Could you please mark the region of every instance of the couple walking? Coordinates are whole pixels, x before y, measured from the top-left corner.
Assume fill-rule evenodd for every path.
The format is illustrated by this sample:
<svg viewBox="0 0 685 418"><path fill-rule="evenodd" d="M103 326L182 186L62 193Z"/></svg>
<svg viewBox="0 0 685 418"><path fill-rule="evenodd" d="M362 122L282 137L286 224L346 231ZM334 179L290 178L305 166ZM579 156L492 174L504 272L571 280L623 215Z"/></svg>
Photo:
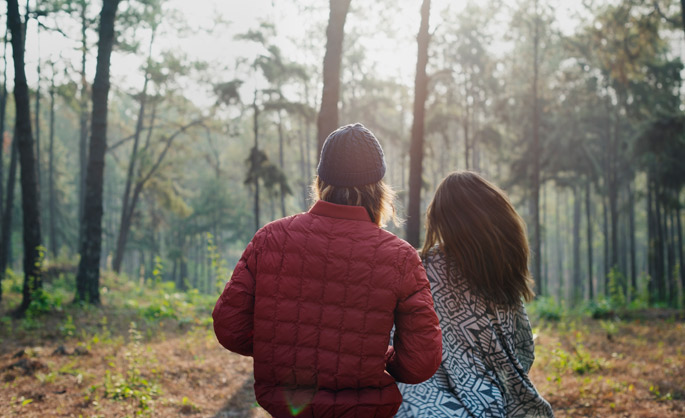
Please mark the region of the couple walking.
<svg viewBox="0 0 685 418"><path fill-rule="evenodd" d="M214 328L219 342L229 350L254 358L255 395L260 405L274 417L553 417L549 404L537 392L527 375L534 358L532 332L521 299L532 299L524 224L502 191L473 172L458 172L448 175L439 186L427 212L426 237L421 257L409 244L382 228L389 219L396 222L393 191L382 181L386 168L383 152L377 138L361 124L343 126L329 135L323 147L313 190L317 200L309 211L272 222L260 229L247 246L213 312Z"/></svg>

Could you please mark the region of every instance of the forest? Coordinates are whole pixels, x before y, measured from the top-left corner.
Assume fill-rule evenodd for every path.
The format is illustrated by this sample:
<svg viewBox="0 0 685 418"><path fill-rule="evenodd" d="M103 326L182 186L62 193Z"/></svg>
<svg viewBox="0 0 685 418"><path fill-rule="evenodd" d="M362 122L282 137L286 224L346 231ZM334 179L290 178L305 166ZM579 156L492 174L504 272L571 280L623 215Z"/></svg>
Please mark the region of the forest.
<svg viewBox="0 0 685 418"><path fill-rule="evenodd" d="M442 178L454 170L474 170L506 191L527 225L536 298L527 307L537 341L531 379L559 417L675 417L685 415L685 284L683 231L685 170L685 0L480 0L274 1L232 2L216 0L6 0L0 7L2 46L0 108L0 416L153 416L266 417L254 398L251 359L227 352L215 340L210 312L248 242L268 222L308 210L314 202L311 188L324 139L340 125L361 122L377 135L387 160L386 182L398 193L397 208L404 224L387 228L419 249L423 241L426 208Z"/></svg>

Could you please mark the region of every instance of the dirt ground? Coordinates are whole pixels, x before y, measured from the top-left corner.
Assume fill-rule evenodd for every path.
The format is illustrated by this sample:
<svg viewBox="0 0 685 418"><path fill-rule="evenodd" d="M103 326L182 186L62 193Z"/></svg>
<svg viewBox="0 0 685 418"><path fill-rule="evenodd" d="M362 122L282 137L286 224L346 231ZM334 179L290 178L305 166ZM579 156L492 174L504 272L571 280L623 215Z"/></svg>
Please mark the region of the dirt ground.
<svg viewBox="0 0 685 418"><path fill-rule="evenodd" d="M104 308L65 321L67 313L63 312L47 317L34 329L14 320L5 320L0 337L0 417L111 417L138 416L168 417L181 416L204 417L269 417L254 401L251 359L225 351L216 341L209 323L197 321L160 320L129 325L136 318L134 313ZM685 327L682 321L670 319L636 320L628 322L581 319L549 324L535 323L537 359L529 375L540 392L553 406L558 417L685 417Z"/></svg>

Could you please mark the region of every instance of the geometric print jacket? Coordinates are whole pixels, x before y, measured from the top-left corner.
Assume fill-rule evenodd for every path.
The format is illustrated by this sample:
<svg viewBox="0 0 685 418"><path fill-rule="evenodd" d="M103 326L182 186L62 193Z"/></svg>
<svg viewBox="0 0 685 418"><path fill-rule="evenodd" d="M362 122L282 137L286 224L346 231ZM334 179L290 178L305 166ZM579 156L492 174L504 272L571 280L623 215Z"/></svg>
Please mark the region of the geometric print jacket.
<svg viewBox="0 0 685 418"><path fill-rule="evenodd" d="M470 290L467 281L460 277L455 268L436 247L430 253L424 262L443 336L442 362L436 374L430 379L418 385L399 384L403 402L396 416L401 418L446 417L555 417L548 402L540 396L527 375L534 360L534 344L530 325L523 303L513 309L496 306Z"/></svg>

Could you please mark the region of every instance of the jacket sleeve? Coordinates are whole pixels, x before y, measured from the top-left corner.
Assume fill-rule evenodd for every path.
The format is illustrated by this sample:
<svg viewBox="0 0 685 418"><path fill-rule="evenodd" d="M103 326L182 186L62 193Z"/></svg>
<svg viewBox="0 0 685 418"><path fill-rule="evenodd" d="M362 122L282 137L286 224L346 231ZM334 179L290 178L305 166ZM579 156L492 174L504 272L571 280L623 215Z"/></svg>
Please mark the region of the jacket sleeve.
<svg viewBox="0 0 685 418"><path fill-rule="evenodd" d="M437 316L434 310L433 301L425 271L417 254L413 252L410 257L405 274L400 286L400 299L395 310L395 330L393 342L393 350L386 354L388 371L397 381L412 384L417 384L430 378L437 370L442 359L442 337Z"/></svg>
<svg viewBox="0 0 685 418"><path fill-rule="evenodd" d="M531 369L535 357L534 350L534 338L531 327L524 305L521 303L516 312L516 320L514 338L516 357L526 373Z"/></svg>
<svg viewBox="0 0 685 418"><path fill-rule="evenodd" d="M257 256L257 235L248 245L233 272L232 276L218 300L212 313L214 330L218 340L226 349L247 356L251 356L253 352L253 324L256 264Z"/></svg>

